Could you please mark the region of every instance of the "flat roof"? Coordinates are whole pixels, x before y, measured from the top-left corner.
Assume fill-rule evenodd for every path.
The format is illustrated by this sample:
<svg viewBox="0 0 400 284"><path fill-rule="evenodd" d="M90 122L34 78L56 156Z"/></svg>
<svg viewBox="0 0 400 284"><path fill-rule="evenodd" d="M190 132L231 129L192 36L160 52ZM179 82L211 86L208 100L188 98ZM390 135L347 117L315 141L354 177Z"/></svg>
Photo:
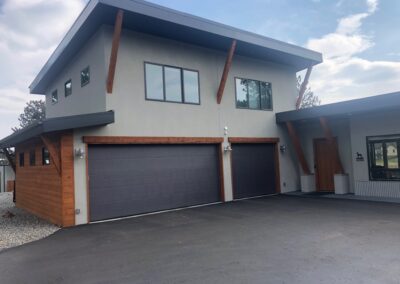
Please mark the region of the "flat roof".
<svg viewBox="0 0 400 284"><path fill-rule="evenodd" d="M114 122L114 111L106 111L108 112L103 112L79 115L59 117L46 119L40 122L37 122L10 135L1 140L0 141L0 149L6 148L13 147L17 144L32 138L37 137L43 134L51 132L80 128L98 126L103 126Z"/></svg>
<svg viewBox="0 0 400 284"><path fill-rule="evenodd" d="M399 109L400 105L400 92L396 92L392 93L384 94L364 98L351 100L303 109L276 113L276 122L281 123L291 121L297 121L330 116L347 116L359 113L364 113L383 110Z"/></svg>
<svg viewBox="0 0 400 284"><path fill-rule="evenodd" d="M233 39L238 40L235 54L291 66L297 71L299 71L322 62L322 57L320 53L297 46L212 21L141 0L91 0L84 9L58 46L29 87L31 93L42 94L46 91L46 88L68 62L82 47L98 29L102 25L114 25L116 14L119 9L125 10L123 28L209 48L227 52Z"/></svg>

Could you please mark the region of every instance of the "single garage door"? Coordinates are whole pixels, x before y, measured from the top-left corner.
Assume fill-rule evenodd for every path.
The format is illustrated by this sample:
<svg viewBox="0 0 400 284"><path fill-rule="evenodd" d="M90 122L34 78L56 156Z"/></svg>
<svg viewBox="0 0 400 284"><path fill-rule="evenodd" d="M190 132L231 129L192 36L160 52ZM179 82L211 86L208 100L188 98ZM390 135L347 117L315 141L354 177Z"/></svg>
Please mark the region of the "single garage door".
<svg viewBox="0 0 400 284"><path fill-rule="evenodd" d="M221 200L219 175L219 158L217 145L90 145L88 153L89 160L88 165L89 174L90 216L91 221L95 221L139 214L190 206L217 202Z"/></svg>
<svg viewBox="0 0 400 284"><path fill-rule="evenodd" d="M234 199L246 198L272 194L276 193L275 173L274 144L232 144L232 168Z"/></svg>

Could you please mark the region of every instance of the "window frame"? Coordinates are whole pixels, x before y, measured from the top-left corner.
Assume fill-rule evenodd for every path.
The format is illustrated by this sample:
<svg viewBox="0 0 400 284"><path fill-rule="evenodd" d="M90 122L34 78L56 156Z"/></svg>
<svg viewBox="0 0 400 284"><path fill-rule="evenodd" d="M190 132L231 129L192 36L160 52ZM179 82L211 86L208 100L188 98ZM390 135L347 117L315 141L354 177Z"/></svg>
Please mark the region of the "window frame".
<svg viewBox="0 0 400 284"><path fill-rule="evenodd" d="M67 80L64 84L64 96L67 97L71 96L72 94L72 79ZM71 84L70 92L71 93L67 94L67 89L66 85L69 83Z"/></svg>
<svg viewBox="0 0 400 284"><path fill-rule="evenodd" d="M372 164L374 161L372 153L372 145L376 143L382 143L383 153L383 157L384 167L381 169L386 172L400 172L400 135L392 134L390 135L368 136L366 138L367 157L368 165L368 175L370 181L392 181L396 182L400 181L400 177L398 178L374 178L372 172ZM397 144L397 154L399 169L394 169L388 168L387 153L386 143L390 143L395 141Z"/></svg>
<svg viewBox="0 0 400 284"><path fill-rule="evenodd" d="M145 100L147 101L151 101L171 103L190 105L201 105L201 99L200 78L200 73L198 70L194 69L186 68L175 66L165 64L155 63L147 61L144 61L143 67L144 69L144 74ZM146 68L146 64L149 64L159 66L162 68L163 92L163 99L156 99L148 98L147 91L147 81ZM171 101L166 99L166 95L165 72L165 67L178 69L180 70L181 86L181 97L182 101L179 102L175 101ZM184 83L185 79L184 76L184 71L188 71L195 72L197 73L197 77L198 93L198 103L189 102L185 102L185 92Z"/></svg>
<svg viewBox="0 0 400 284"><path fill-rule="evenodd" d="M42 147L42 165L45 166L49 166L51 164L51 160L49 151L46 147ZM47 150L49 163L45 163L45 158L44 154L46 149L46 152Z"/></svg>
<svg viewBox="0 0 400 284"><path fill-rule="evenodd" d="M29 152L29 165L30 167L35 166L36 166L36 151L35 149L31 149Z"/></svg>
<svg viewBox="0 0 400 284"><path fill-rule="evenodd" d="M50 96L51 104L54 105L58 103L59 101L58 93L58 89L54 89L51 93ZM57 99L58 100L54 102L53 99L53 94L56 94Z"/></svg>
<svg viewBox="0 0 400 284"><path fill-rule="evenodd" d="M272 83L270 82L263 81L259 80L246 78L242 77L234 76L234 81L235 97L235 101L234 101L236 109L250 110L259 111L274 111L273 95L272 88ZM258 82L259 96L259 102L260 108L250 108L250 104L248 88L247 86L247 91L246 98L247 96L248 107L239 107L237 104L237 98L238 96L236 83L237 79L242 80L247 80L254 81ZM261 90L260 83L265 83L270 85L271 89L271 108L262 108L261 105Z"/></svg>
<svg viewBox="0 0 400 284"><path fill-rule="evenodd" d="M91 80L91 78L90 65L86 66L88 67L83 68L80 72L80 76L81 88L89 84ZM82 80L82 72L86 70L87 69L89 74L89 78L87 82L83 83Z"/></svg>

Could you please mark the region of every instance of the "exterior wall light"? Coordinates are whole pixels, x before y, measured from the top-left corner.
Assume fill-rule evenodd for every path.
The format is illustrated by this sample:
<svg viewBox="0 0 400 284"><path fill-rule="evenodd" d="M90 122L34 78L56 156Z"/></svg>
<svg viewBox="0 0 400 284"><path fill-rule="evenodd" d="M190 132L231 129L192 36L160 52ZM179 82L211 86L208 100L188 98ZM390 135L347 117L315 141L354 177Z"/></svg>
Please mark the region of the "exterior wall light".
<svg viewBox="0 0 400 284"><path fill-rule="evenodd" d="M287 149L286 145L281 145L280 147L280 151L281 153L285 153Z"/></svg>
<svg viewBox="0 0 400 284"><path fill-rule="evenodd" d="M77 149L75 149L75 157L79 158L80 159L84 159L85 157L85 151L83 149L79 148Z"/></svg>
<svg viewBox="0 0 400 284"><path fill-rule="evenodd" d="M228 146L224 146L224 151L225 153L233 151L232 150L232 149L230 145L226 145Z"/></svg>

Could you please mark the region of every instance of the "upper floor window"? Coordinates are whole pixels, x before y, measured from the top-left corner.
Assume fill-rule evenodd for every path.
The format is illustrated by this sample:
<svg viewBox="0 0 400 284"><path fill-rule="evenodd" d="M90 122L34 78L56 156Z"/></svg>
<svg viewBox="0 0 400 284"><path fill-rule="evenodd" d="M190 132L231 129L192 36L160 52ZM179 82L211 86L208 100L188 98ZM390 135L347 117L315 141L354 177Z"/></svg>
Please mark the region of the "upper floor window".
<svg viewBox="0 0 400 284"><path fill-rule="evenodd" d="M200 104L199 85L199 73L195 71L176 67L166 66L155 64L145 63L145 75L146 99L151 100L192 104Z"/></svg>
<svg viewBox="0 0 400 284"><path fill-rule="evenodd" d="M383 136L379 137L367 137L368 150L369 172L370 180L400 180L399 154L400 140L400 136Z"/></svg>
<svg viewBox="0 0 400 284"><path fill-rule="evenodd" d="M19 153L19 165L20 167L24 167L25 157L24 153L22 152L23 153Z"/></svg>
<svg viewBox="0 0 400 284"><path fill-rule="evenodd" d="M58 93L57 89L55 90L51 93L51 100L52 104L54 104L58 102Z"/></svg>
<svg viewBox="0 0 400 284"><path fill-rule="evenodd" d="M271 83L247 79L237 78L235 79L236 89L236 107L239 108L251 109L260 110L273 110L272 101L272 90Z"/></svg>
<svg viewBox="0 0 400 284"><path fill-rule="evenodd" d="M43 147L42 150L42 165L49 165L50 163L50 156L49 152L47 148Z"/></svg>
<svg viewBox="0 0 400 284"><path fill-rule="evenodd" d="M89 66L87 67L81 71L81 76L80 74L81 80L81 87L85 86L85 85L89 84L90 80L90 70Z"/></svg>
<svg viewBox="0 0 400 284"><path fill-rule="evenodd" d="M72 94L72 81L71 79L69 80L67 82L66 81L64 85L64 89L65 97L66 97Z"/></svg>
<svg viewBox="0 0 400 284"><path fill-rule="evenodd" d="M36 154L34 149L30 151L29 154L29 165L31 166L35 166L36 162Z"/></svg>

